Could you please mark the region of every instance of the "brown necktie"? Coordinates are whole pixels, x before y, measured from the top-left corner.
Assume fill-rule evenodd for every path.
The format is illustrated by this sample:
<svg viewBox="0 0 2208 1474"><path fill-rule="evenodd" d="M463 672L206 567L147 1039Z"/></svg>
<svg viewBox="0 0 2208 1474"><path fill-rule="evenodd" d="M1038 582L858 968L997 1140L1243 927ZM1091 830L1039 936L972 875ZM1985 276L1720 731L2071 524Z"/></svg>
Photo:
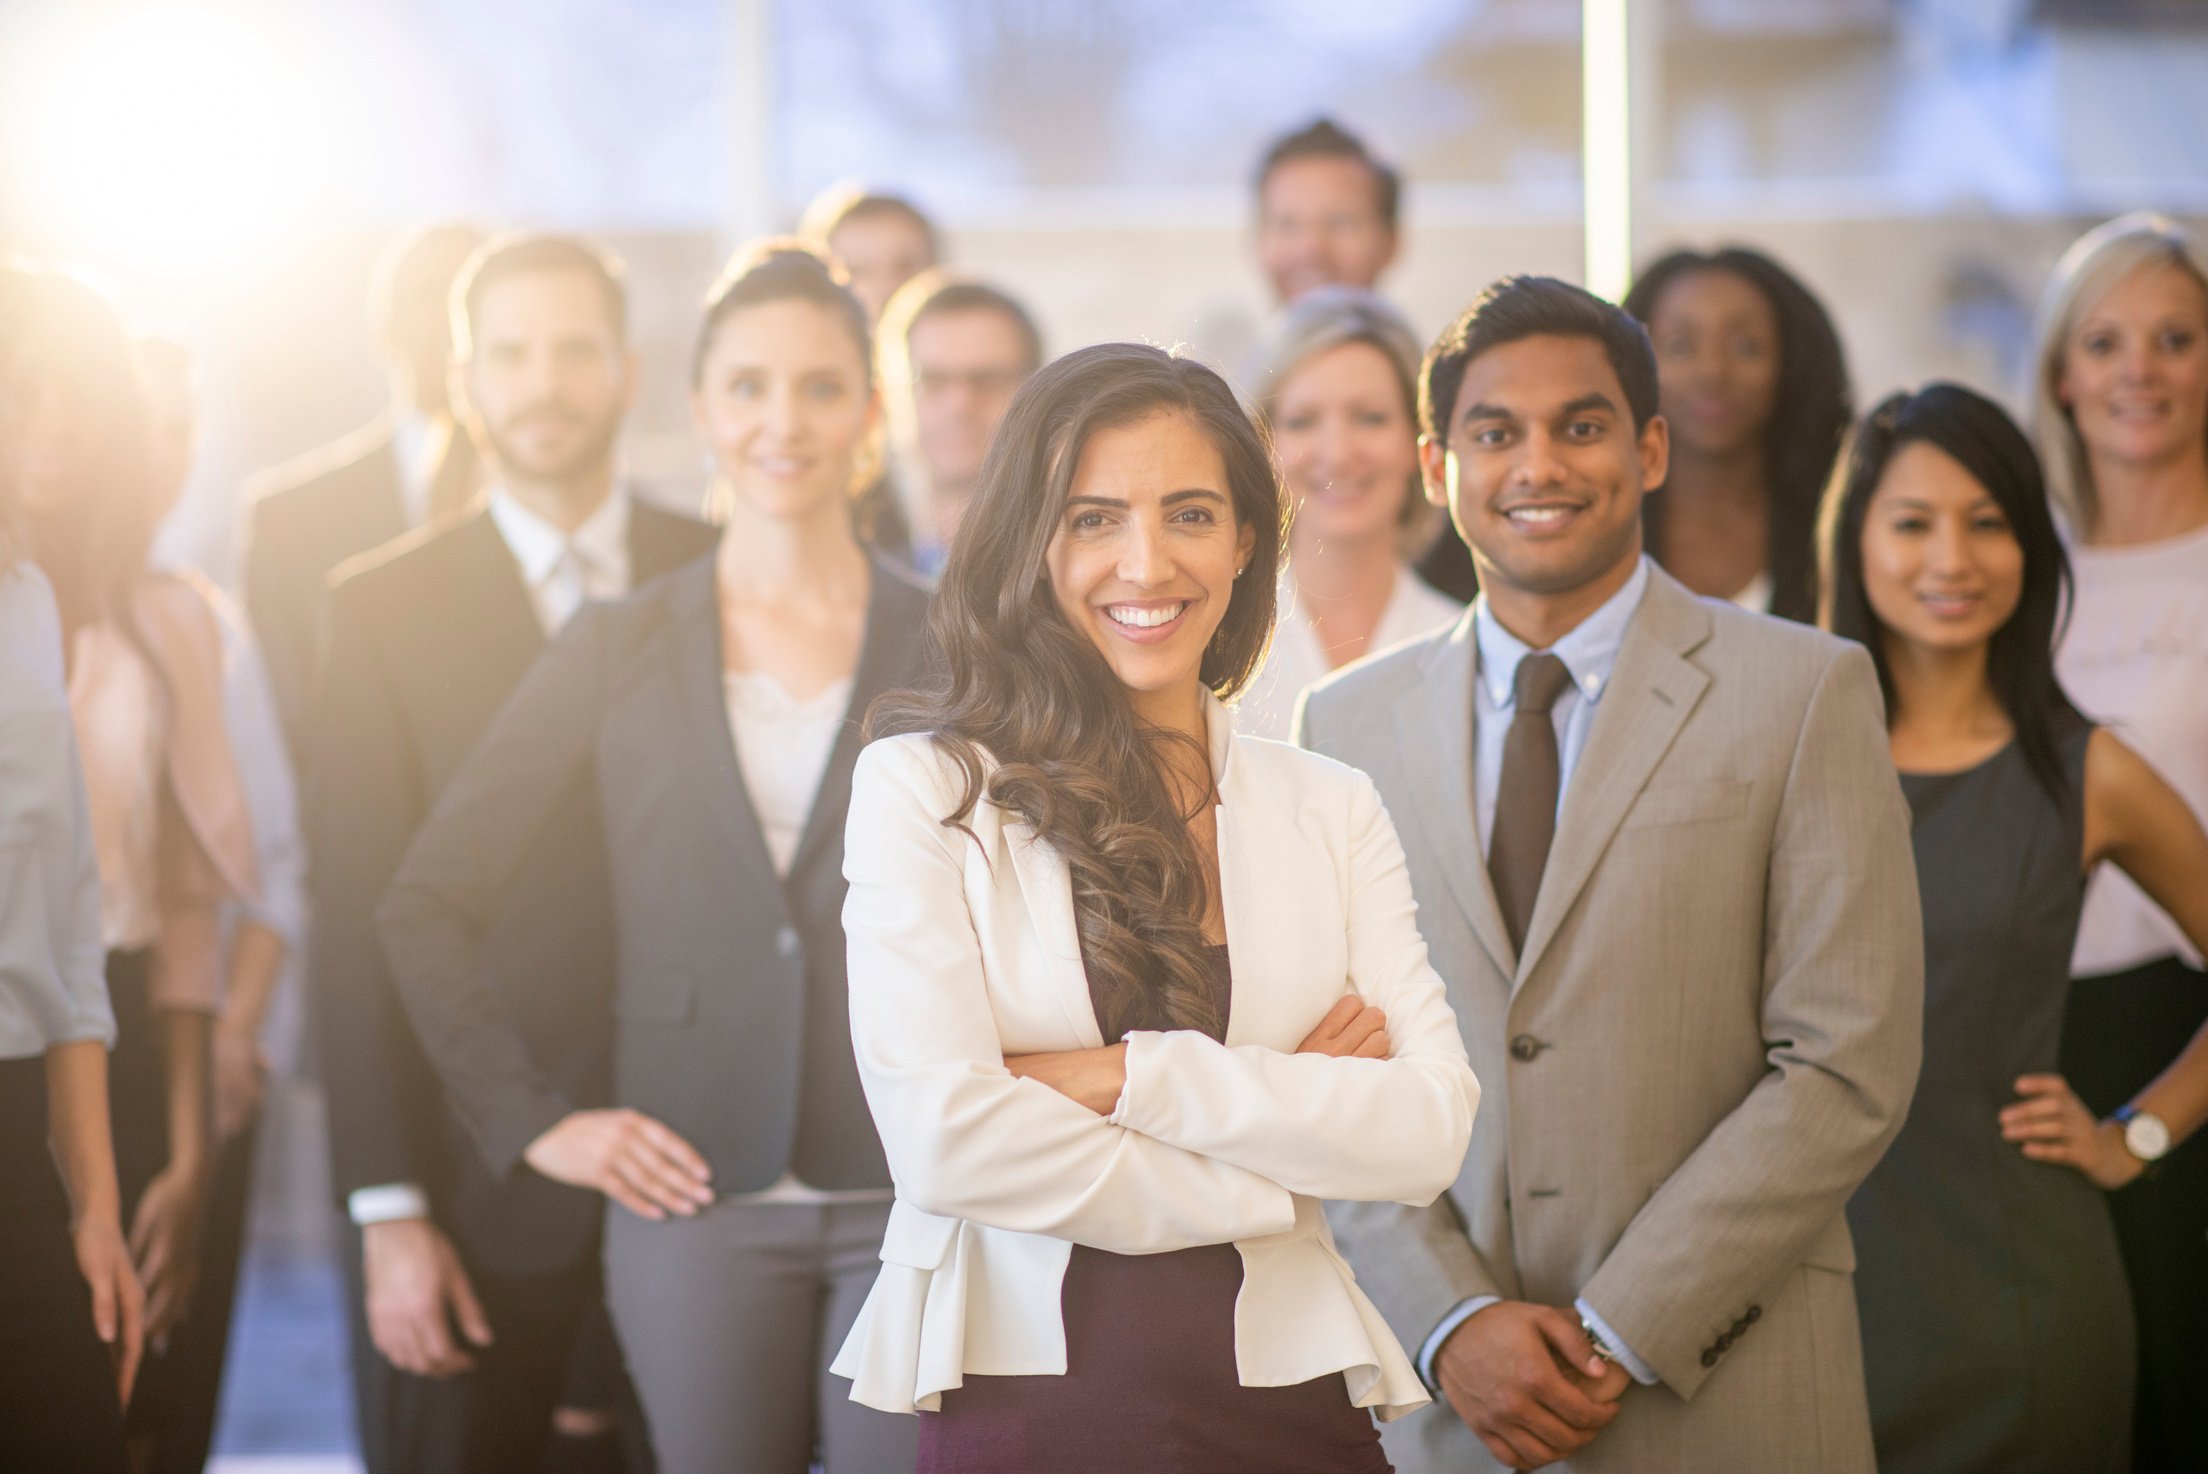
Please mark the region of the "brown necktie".
<svg viewBox="0 0 2208 1474"><path fill-rule="evenodd" d="M1554 835L1562 769L1551 709L1573 680L1563 661L1553 654L1529 654L1521 658L1514 675L1515 711L1505 742L1489 851L1489 875L1514 949L1523 946Z"/></svg>

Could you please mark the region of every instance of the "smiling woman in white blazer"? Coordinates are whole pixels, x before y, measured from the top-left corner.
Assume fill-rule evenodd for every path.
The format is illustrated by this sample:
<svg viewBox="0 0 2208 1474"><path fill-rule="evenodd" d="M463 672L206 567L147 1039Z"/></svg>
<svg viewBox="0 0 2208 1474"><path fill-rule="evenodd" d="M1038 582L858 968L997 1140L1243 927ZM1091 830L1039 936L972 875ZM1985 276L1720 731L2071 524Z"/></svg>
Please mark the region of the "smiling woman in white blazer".
<svg viewBox="0 0 2208 1474"><path fill-rule="evenodd" d="M1224 706L1263 657L1280 545L1278 492L1263 443L1212 371L1148 347L1104 345L1069 355L1031 379L1008 412L931 618L947 684L876 707L877 740L857 764L845 851L852 1026L859 1070L897 1185L878 1281L834 1367L869 1406L923 1413L921 1471L1116 1468L1386 1469L1371 1425L1429 1400L1408 1359L1334 1248L1318 1203L1326 1197L1428 1203L1453 1180L1468 1143L1479 1090L1421 937L1397 836L1370 781L1355 770L1277 743L1233 736Z"/></svg>

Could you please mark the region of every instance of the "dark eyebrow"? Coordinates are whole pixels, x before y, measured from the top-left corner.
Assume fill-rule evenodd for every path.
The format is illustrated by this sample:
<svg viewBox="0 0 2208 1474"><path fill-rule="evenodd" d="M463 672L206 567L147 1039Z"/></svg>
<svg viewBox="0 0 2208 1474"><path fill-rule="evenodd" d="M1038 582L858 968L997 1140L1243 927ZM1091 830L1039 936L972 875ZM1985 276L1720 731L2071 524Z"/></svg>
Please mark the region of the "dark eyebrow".
<svg viewBox="0 0 2208 1474"><path fill-rule="evenodd" d="M1558 413L1558 418L1564 419L1593 410L1605 411L1613 415L1618 414L1618 407L1607 394L1597 391L1582 395L1565 404Z"/></svg>
<svg viewBox="0 0 2208 1474"><path fill-rule="evenodd" d="M1161 498L1161 506L1171 506L1194 499L1207 499L1225 506L1227 498L1217 491L1206 488L1187 488L1168 493ZM1114 509L1125 509L1130 504L1124 499L1085 495L1067 497L1067 507L1092 506Z"/></svg>
<svg viewBox="0 0 2208 1474"><path fill-rule="evenodd" d="M1474 403L1466 408L1459 418L1459 425L1487 419L1515 420L1515 415L1509 410L1501 406L1484 403Z"/></svg>

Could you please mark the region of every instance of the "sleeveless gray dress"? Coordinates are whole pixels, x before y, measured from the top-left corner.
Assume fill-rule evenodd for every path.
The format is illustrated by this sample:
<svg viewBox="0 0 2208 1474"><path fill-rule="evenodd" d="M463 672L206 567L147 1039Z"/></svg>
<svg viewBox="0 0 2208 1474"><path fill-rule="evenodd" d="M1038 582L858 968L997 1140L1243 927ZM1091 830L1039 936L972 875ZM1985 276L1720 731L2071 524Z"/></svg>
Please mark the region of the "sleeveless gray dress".
<svg viewBox="0 0 2208 1474"><path fill-rule="evenodd" d="M2045 793L2014 743L1978 767L1951 775L1901 775L1911 809L1926 942L1925 1054L1920 1081L1904 1130L1848 1206L1859 1262L1856 1278L1875 1443L1883 1474L1980 1471L2086 1474L2127 1469L2135 1361L2132 1307L2105 1198L2076 1170L2029 1161L2001 1136L1997 1113L2013 1101L2016 1076L2057 1070L2071 953L2082 903L2083 766L2089 728L2079 726L2061 746L2069 793L2059 805Z"/></svg>

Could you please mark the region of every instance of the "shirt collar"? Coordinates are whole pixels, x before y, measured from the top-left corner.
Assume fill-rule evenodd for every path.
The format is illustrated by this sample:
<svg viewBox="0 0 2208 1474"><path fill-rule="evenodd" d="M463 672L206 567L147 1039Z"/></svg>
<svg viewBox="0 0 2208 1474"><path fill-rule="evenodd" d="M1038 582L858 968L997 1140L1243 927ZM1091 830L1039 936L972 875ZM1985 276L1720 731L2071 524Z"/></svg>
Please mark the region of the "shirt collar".
<svg viewBox="0 0 2208 1474"><path fill-rule="evenodd" d="M493 487L488 500L488 512L520 567L526 585L534 589L550 576L571 544L585 562L600 570L618 568L625 564L630 506L626 490L617 484L596 510L571 535L523 504L503 486Z"/></svg>
<svg viewBox="0 0 2208 1474"><path fill-rule="evenodd" d="M1644 555L1626 584L1600 607L1548 650L1565 663L1582 698L1591 705L1599 702L1609 683L1624 636L1649 582L1649 564ZM1478 676L1495 710L1507 710L1513 705L1516 667L1531 648L1508 631L1491 615L1484 592L1474 603L1474 632L1478 653Z"/></svg>

